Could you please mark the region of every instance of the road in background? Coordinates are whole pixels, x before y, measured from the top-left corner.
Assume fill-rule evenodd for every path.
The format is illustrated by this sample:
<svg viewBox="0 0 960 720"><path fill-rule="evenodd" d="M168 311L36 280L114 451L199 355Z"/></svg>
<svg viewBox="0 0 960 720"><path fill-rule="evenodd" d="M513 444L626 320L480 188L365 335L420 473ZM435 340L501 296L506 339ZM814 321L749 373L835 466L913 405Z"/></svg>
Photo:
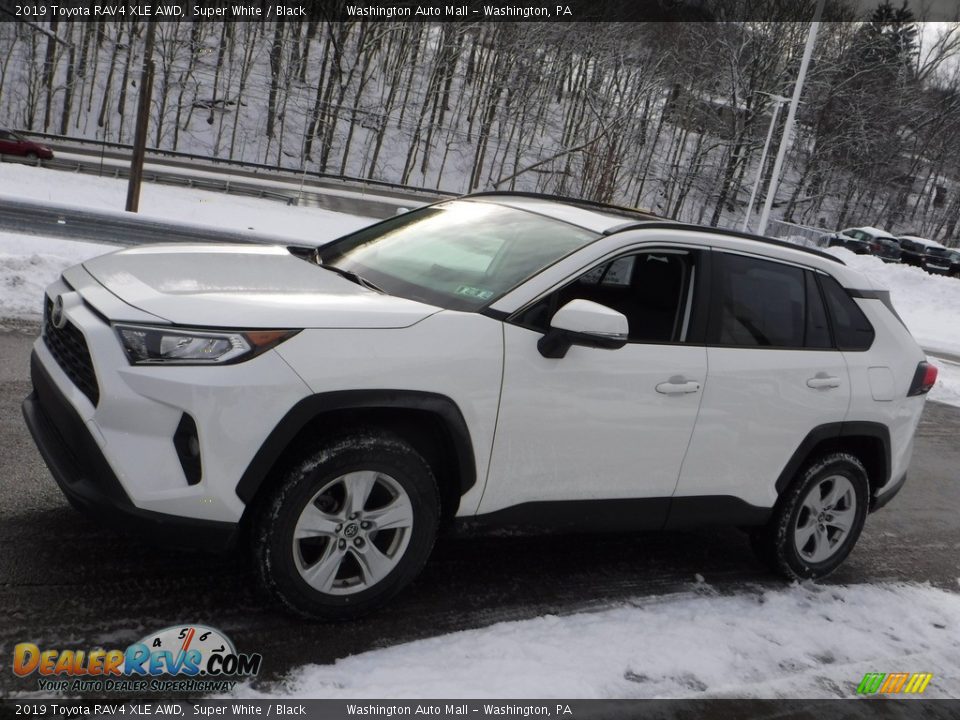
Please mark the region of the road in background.
<svg viewBox="0 0 960 720"><path fill-rule="evenodd" d="M280 201L288 204L323 209L368 217L384 218L394 214L399 207L410 207L437 201L454 193L351 178L321 177L288 169L174 153L148 150L143 176L146 182ZM0 156L1 161L33 164L52 169L105 177L125 179L129 177L130 151L120 148L105 148L75 140L43 141L55 151L54 159L33 161L9 156Z"/></svg>
<svg viewBox="0 0 960 720"><path fill-rule="evenodd" d="M35 680L19 681L6 668L15 643L28 641L52 648L124 647L152 630L187 622L210 624L228 633L242 652L263 652L266 681L306 662L328 663L337 658L422 637L551 613L563 614L640 597L652 598L679 591L733 593L781 587L783 581L765 571L751 555L744 535L735 529L597 536L475 536L442 538L420 579L385 611L345 624L310 623L287 616L258 595L243 555L220 557L142 544L136 537L114 533L70 508L43 464L21 418L20 403L29 392L28 359L36 328L0 334L0 530L0 695L36 688ZM957 592L960 573L960 488L956 468L960 467L960 409L928 402L919 428L908 483L892 504L871 517L855 552L826 583L927 582Z"/></svg>
<svg viewBox="0 0 960 720"><path fill-rule="evenodd" d="M0 205L0 230L13 233L85 241L131 245L166 242L251 242L272 244L307 245L307 241L243 230L222 230L206 226L167 222L130 213L106 212L53 205L38 201L5 199Z"/></svg>
<svg viewBox="0 0 960 720"><path fill-rule="evenodd" d="M253 170L214 160L171 158L160 155L148 157L143 180L160 184L279 201L292 206L318 208L352 215L382 219L394 215L399 211L435 201L449 194L332 179L317 179L282 170ZM132 244L159 242L241 241L303 245L308 243L257 232L227 230L160 220L131 213L111 212L16 198L5 198L0 207L0 231L78 240ZM46 168L107 177L124 178L129 177L129 152L65 143L52 143L56 154L54 160L34 162ZM4 156L1 160L32 164L22 159Z"/></svg>

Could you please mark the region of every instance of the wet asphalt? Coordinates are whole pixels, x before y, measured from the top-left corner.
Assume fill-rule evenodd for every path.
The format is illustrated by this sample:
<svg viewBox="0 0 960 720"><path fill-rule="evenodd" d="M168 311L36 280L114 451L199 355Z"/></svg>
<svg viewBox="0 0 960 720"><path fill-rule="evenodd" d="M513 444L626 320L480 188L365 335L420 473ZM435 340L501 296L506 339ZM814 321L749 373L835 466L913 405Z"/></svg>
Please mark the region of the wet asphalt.
<svg viewBox="0 0 960 720"><path fill-rule="evenodd" d="M243 553L219 556L146 545L94 523L68 505L43 464L22 420L20 402L29 392L28 359L36 328L2 321L0 333L0 697L36 689L36 679L21 681L9 670L14 644L26 641L57 648L123 647L154 630L181 623L203 623L227 632L241 652L261 652L265 658L260 682L273 681L295 666L311 662L326 663L345 656L427 636L551 613L568 613L597 606L701 588L698 575L716 592L753 592L783 585L752 557L745 536L734 528L653 534L583 536L454 536L441 538L421 579L384 611L353 622L333 624L307 622L286 615L257 594ZM928 402L919 429L907 486L889 507L871 516L858 546L843 567L825 582L843 584L894 581L924 582L960 593L960 409Z"/></svg>

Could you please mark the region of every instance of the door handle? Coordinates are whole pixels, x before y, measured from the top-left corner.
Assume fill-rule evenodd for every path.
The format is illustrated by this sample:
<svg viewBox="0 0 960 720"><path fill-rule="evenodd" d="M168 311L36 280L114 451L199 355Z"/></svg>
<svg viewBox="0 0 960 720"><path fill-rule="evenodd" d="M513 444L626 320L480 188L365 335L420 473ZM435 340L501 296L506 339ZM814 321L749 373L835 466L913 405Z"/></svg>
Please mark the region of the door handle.
<svg viewBox="0 0 960 720"><path fill-rule="evenodd" d="M814 389L828 389L840 387L840 378L833 376L829 376L824 373L818 373L815 377L811 378L806 381L807 386Z"/></svg>
<svg viewBox="0 0 960 720"><path fill-rule="evenodd" d="M671 378L666 382L658 384L654 387L658 393L665 394L682 394L693 393L699 391L701 386L699 382L689 381L685 378L681 376L676 376Z"/></svg>

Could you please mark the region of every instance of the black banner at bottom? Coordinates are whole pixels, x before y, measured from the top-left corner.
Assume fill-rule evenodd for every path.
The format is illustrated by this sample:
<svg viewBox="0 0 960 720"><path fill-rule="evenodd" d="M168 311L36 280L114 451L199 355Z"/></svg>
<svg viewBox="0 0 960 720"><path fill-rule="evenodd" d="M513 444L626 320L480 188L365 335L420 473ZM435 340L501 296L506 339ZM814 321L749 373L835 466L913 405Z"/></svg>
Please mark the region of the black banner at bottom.
<svg viewBox="0 0 960 720"><path fill-rule="evenodd" d="M960 717L960 700L942 700L866 698L843 700L454 700L395 701L391 700L224 700L104 701L25 698L21 700L0 700L0 718L57 718L61 719L88 718L173 720L178 719L197 720L251 718L342 720L361 718L428 718L439 720L502 718L512 720L523 718L594 719L624 720L637 718L691 720L702 718L713 720L739 720L743 718L776 718L780 720L877 720L901 718L915 718L953 720Z"/></svg>

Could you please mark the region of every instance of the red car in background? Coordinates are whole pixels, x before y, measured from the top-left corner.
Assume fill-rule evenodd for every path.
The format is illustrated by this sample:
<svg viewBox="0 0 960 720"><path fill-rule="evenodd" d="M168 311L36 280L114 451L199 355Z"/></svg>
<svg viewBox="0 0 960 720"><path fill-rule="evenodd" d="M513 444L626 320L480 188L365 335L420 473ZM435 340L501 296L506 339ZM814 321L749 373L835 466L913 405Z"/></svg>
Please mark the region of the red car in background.
<svg viewBox="0 0 960 720"><path fill-rule="evenodd" d="M25 157L31 159L41 159L48 160L53 158L53 152L49 147L31 141L11 131L0 129L0 155L7 155Z"/></svg>

